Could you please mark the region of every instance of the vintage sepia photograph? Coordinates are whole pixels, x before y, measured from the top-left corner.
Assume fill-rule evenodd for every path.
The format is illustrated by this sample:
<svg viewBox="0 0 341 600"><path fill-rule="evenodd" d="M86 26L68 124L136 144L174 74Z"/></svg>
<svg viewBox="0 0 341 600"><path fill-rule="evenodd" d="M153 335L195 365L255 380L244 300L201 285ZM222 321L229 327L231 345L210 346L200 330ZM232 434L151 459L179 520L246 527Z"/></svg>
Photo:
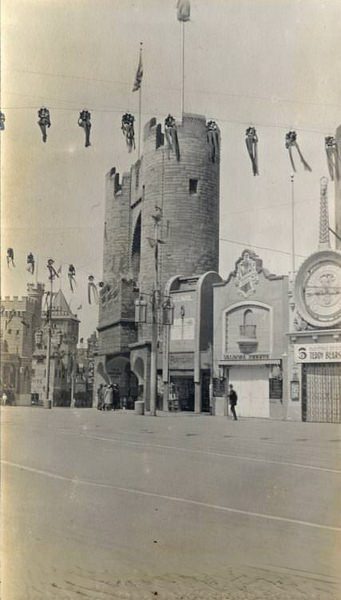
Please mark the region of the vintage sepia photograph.
<svg viewBox="0 0 341 600"><path fill-rule="evenodd" d="M0 408L1 412L1 600L338 600L341 596L341 485L341 0L1 0L1 91L0 114L1 188Z"/></svg>

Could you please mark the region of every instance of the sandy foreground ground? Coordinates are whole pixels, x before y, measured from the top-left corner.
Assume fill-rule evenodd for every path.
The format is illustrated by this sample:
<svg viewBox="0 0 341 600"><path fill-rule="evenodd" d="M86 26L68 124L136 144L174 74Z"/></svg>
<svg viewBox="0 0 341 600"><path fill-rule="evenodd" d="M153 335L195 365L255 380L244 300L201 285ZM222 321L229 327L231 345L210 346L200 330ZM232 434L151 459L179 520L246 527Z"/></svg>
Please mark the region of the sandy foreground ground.
<svg viewBox="0 0 341 600"><path fill-rule="evenodd" d="M341 596L339 571L341 543L341 530L339 517L341 436L339 426L246 420L236 423L220 418L181 416L154 419L120 414L105 414L89 410L9 409L2 413L2 547L3 583L1 600L142 600L155 598L167 600L339 600Z"/></svg>
<svg viewBox="0 0 341 600"><path fill-rule="evenodd" d="M49 590L45 588L44 594L39 593L39 581L34 582L38 585L35 592L28 593L28 598L33 600L63 598L73 600L79 598L98 600L150 600L154 598L162 600L338 600L340 596L340 587L338 583L313 577L308 578L303 575L297 576L285 573L277 573L263 569L236 567L226 569L225 577L209 575L188 576L175 574L165 575L151 579L147 577L142 577L134 579L118 579L114 582L109 572L84 574L80 571L72 575L62 584L50 583Z"/></svg>

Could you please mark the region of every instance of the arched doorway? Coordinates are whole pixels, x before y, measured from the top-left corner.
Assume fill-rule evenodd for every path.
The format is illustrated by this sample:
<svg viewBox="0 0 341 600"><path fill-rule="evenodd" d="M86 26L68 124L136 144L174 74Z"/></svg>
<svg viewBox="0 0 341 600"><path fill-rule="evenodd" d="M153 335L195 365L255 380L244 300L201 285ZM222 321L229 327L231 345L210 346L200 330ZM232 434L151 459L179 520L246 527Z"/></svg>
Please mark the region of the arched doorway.
<svg viewBox="0 0 341 600"><path fill-rule="evenodd" d="M108 360L106 364L106 371L109 377L110 382L118 386L120 401L120 406L130 409L134 409L134 403L138 396L138 380L135 374L131 371L129 358L122 356L114 357Z"/></svg>

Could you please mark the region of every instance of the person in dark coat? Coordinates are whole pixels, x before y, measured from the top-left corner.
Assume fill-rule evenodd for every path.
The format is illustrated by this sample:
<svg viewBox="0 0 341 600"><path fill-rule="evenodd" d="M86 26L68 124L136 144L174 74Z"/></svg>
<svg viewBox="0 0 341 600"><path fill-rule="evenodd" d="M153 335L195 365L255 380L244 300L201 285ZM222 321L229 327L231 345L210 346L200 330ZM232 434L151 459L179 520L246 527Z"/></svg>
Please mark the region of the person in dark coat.
<svg viewBox="0 0 341 600"><path fill-rule="evenodd" d="M237 394L233 388L233 386L231 383L229 386L229 391L228 395L229 401L230 406L232 415L234 420L238 420L235 409L237 402L238 398Z"/></svg>

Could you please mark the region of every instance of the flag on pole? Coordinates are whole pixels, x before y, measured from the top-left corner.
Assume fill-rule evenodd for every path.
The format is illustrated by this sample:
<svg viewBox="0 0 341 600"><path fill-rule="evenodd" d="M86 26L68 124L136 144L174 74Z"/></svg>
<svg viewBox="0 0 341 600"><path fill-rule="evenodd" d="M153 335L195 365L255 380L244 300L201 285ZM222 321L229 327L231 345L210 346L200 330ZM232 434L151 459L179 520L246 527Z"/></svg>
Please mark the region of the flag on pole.
<svg viewBox="0 0 341 600"><path fill-rule="evenodd" d="M190 1L188 0L178 0L177 3L177 20L185 22L190 20Z"/></svg>
<svg viewBox="0 0 341 600"><path fill-rule="evenodd" d="M139 90L141 86L143 74L142 53L142 42L140 45L140 49L139 60L135 78L132 91L134 92Z"/></svg>

